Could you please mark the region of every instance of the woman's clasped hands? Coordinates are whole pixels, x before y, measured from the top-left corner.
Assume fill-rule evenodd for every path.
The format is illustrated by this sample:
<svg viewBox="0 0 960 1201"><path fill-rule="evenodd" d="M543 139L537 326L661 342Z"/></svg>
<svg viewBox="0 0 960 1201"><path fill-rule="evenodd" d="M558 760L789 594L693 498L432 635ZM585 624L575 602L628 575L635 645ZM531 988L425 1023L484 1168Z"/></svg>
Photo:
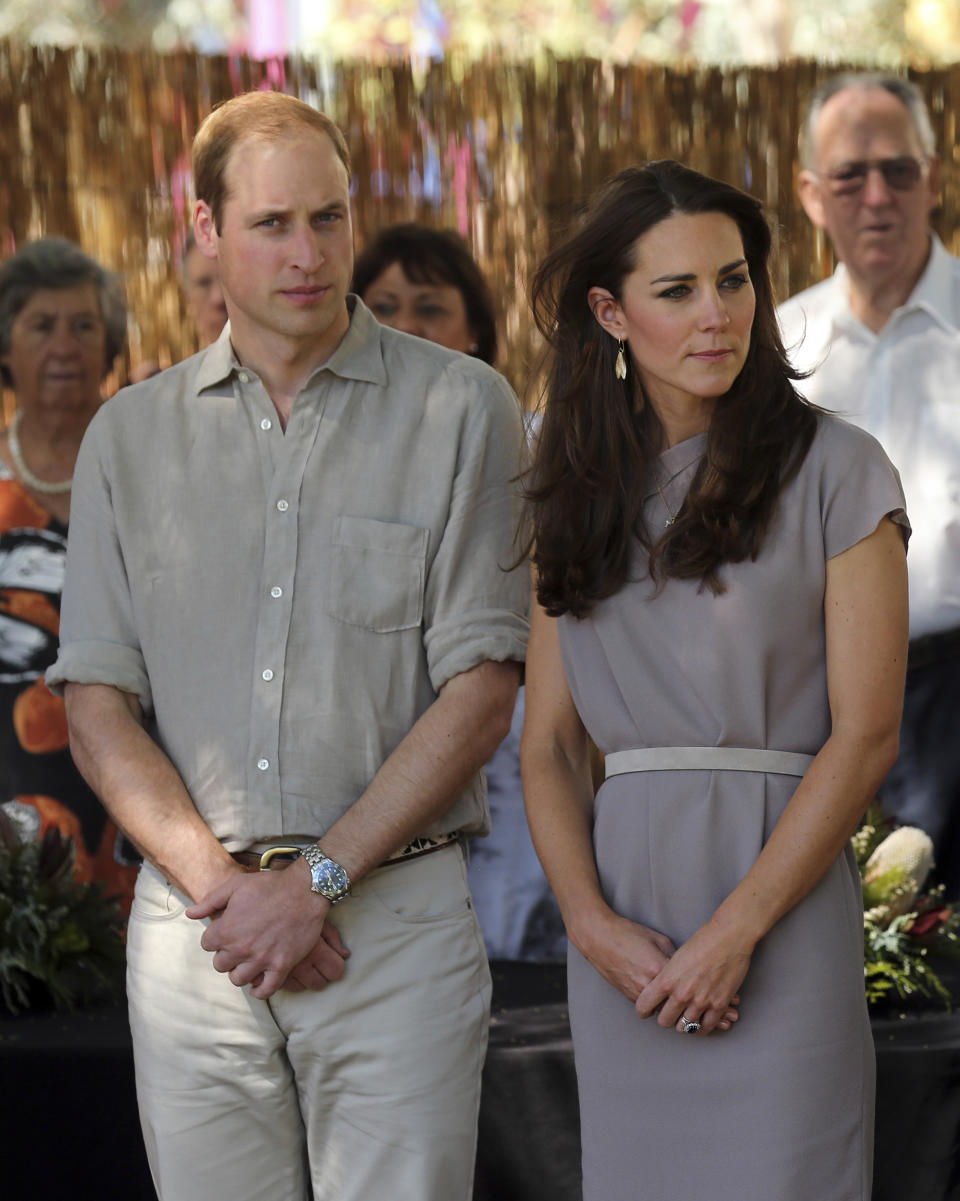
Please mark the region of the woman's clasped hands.
<svg viewBox="0 0 960 1201"><path fill-rule="evenodd" d="M636 999L636 1011L642 1019L655 1016L660 1025L684 1033L709 1034L717 1030L728 1031L739 1019L739 990L749 968L752 952L736 936L719 933L709 922L680 946L660 972L645 985Z"/></svg>
<svg viewBox="0 0 960 1201"><path fill-rule="evenodd" d="M579 948L595 969L634 1004L641 1019L655 1017L659 1025L684 1033L710 1034L715 1031L729 1031L739 1018L739 988L750 964L750 954L731 941L727 945L703 927L678 949L667 936L621 916L610 914L602 930Z"/></svg>

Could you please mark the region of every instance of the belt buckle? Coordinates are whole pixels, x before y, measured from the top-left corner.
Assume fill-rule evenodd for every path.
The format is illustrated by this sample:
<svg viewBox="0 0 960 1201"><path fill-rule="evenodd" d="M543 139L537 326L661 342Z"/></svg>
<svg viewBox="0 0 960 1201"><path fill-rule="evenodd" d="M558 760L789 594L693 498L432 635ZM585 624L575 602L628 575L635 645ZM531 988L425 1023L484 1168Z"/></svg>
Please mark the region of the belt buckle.
<svg viewBox="0 0 960 1201"><path fill-rule="evenodd" d="M295 846L278 845L270 848L260 854L260 858L259 871L265 871L270 870L270 862L273 857L277 855L290 855L299 856L302 848Z"/></svg>

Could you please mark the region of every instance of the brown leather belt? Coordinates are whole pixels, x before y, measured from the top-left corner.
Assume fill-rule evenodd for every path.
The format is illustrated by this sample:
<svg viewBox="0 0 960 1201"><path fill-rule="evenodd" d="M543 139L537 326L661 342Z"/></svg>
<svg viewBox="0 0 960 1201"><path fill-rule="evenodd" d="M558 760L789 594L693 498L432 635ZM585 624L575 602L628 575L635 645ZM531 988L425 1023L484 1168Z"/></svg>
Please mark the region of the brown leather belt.
<svg viewBox="0 0 960 1201"><path fill-rule="evenodd" d="M249 870L281 870L290 866L300 855L299 849L280 844L274 848L270 848L263 852L249 851L237 851L231 853L233 859ZM444 841L423 845L418 844L430 841L425 839L416 841L378 866L385 867L404 863L458 844L459 839L454 835Z"/></svg>

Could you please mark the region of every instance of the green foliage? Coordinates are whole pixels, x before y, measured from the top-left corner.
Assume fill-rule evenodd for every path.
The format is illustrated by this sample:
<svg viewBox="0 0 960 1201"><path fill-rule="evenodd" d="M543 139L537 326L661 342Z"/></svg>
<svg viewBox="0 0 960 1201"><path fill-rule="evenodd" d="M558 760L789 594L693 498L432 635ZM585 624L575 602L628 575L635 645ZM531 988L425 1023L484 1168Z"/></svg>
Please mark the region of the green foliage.
<svg viewBox="0 0 960 1201"><path fill-rule="evenodd" d="M41 841L21 841L12 823L0 809L0 1002L11 1012L51 1002L58 1009L70 1009L120 994L124 956L121 915L115 902L105 896L102 885L78 883L73 876L74 844L54 829L48 830Z"/></svg>

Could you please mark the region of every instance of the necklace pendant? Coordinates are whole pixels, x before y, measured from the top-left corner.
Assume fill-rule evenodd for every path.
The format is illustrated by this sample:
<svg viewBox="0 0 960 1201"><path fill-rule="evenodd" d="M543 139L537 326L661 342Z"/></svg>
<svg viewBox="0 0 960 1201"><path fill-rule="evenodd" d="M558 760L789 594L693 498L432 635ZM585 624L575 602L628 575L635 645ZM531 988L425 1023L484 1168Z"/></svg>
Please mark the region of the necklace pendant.
<svg viewBox="0 0 960 1201"><path fill-rule="evenodd" d="M664 522L665 528L671 527L674 523L674 519L672 517L668 517Z"/></svg>

